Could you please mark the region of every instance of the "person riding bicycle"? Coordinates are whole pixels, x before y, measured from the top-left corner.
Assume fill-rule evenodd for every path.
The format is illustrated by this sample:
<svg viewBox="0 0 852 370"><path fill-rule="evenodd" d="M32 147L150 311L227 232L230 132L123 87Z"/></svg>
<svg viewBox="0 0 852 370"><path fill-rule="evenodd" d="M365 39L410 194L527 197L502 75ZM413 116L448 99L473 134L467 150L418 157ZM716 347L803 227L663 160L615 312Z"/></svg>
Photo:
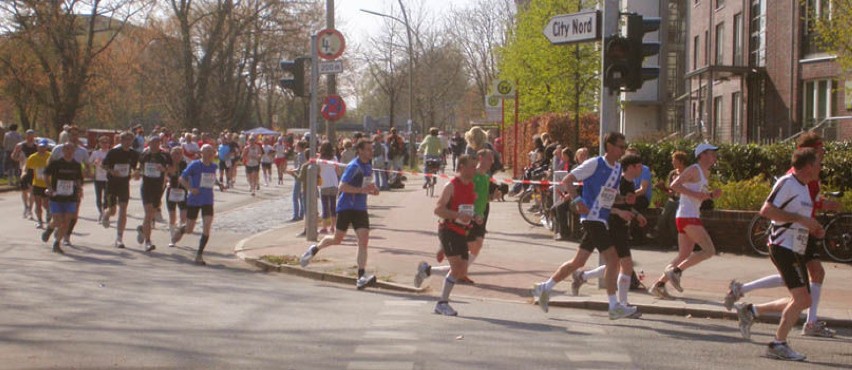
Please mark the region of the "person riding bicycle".
<svg viewBox="0 0 852 370"><path fill-rule="evenodd" d="M430 130L430 134L423 140L418 149L418 151L424 153L424 173L429 173L429 162L436 160L441 164L443 151L444 148L440 138L438 136L439 130L433 126ZM429 176L425 176L425 181L423 186L424 190L430 182ZM438 171L434 171L431 173L435 173Z"/></svg>

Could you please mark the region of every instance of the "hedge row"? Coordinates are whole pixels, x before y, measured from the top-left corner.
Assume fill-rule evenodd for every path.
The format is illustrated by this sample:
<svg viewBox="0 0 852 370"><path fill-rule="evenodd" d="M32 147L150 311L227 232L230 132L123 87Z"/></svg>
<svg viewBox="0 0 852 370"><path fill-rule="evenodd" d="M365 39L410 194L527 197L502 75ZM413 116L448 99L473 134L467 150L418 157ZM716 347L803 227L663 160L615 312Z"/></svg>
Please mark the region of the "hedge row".
<svg viewBox="0 0 852 370"><path fill-rule="evenodd" d="M783 175L790 168L790 159L795 148L793 143L779 143L766 145L748 144L720 144L718 153L719 157L717 164L713 169L714 177L723 184L754 180L767 183L775 177ZM826 142L826 152L821 179L826 189L852 191L852 142ZM682 141L655 143L631 143L631 147L636 147L640 152L645 162L652 170L657 178L663 178L672 170L671 155L675 150L685 151L693 164L695 159L693 152L696 142Z"/></svg>

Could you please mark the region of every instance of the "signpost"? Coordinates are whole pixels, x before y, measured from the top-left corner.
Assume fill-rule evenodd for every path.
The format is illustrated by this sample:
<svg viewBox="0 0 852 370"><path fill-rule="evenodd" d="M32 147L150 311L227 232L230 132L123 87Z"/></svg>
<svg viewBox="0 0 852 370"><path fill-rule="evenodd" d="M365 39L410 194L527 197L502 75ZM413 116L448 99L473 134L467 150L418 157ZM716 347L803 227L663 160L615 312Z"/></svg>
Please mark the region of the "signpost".
<svg viewBox="0 0 852 370"><path fill-rule="evenodd" d="M323 61L319 63L319 74L338 74L343 72L343 65L342 61L336 60L330 61Z"/></svg>
<svg viewBox="0 0 852 370"><path fill-rule="evenodd" d="M319 31L317 35L317 40L318 56L323 59L328 60L333 60L341 56L345 49L345 40L342 34L338 31L334 29L324 29L326 30Z"/></svg>
<svg viewBox="0 0 852 370"><path fill-rule="evenodd" d="M514 98L516 95L516 89L515 85L512 81L506 80L494 80L492 88L492 96L499 98Z"/></svg>
<svg viewBox="0 0 852 370"><path fill-rule="evenodd" d="M563 14L552 17L543 30L544 35L553 44L557 45L599 40L601 36L601 17L600 12L593 10L570 14Z"/></svg>
<svg viewBox="0 0 852 370"><path fill-rule="evenodd" d="M491 122L502 122L503 106L503 100L499 97L492 95L488 95L485 99L485 105L486 121Z"/></svg>
<svg viewBox="0 0 852 370"><path fill-rule="evenodd" d="M344 100L338 95L331 95L324 98L323 104L321 109L321 113L324 119L328 121L334 121L338 120L344 116L346 111L346 106Z"/></svg>

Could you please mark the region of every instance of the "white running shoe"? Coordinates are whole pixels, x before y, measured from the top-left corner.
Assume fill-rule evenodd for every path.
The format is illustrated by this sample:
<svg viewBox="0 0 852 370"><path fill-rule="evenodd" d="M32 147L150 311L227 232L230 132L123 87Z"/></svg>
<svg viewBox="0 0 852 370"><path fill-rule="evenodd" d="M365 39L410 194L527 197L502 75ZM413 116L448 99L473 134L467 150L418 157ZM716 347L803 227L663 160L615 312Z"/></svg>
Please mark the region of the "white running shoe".
<svg viewBox="0 0 852 370"><path fill-rule="evenodd" d="M737 280L732 280L729 286L729 290L724 299L724 306L728 311L732 310L735 302L744 296L742 292L742 288L743 284L736 281Z"/></svg>
<svg viewBox="0 0 852 370"><path fill-rule="evenodd" d="M316 248L316 244L312 244L303 254L300 258L300 265L304 268L308 266L311 260L314 256L315 254L314 249Z"/></svg>
<svg viewBox="0 0 852 370"><path fill-rule="evenodd" d="M748 304L743 303L733 305L736 309L739 323L739 327L741 334L744 339L750 339L750 329L753 324L754 319L754 315L750 309L748 308Z"/></svg>
<svg viewBox="0 0 852 370"><path fill-rule="evenodd" d="M424 280L429 277L428 271L430 267L428 263L423 261L418 264L417 271L414 278L414 285L417 289L421 287Z"/></svg>
<svg viewBox="0 0 852 370"><path fill-rule="evenodd" d="M434 312L437 314L448 316L457 316L457 311L454 310L448 303L449 302L438 302L435 307Z"/></svg>
<svg viewBox="0 0 852 370"><path fill-rule="evenodd" d="M619 304L614 308L609 310L609 320L616 320L631 317L637 313L637 308L634 306L626 306Z"/></svg>
<svg viewBox="0 0 852 370"><path fill-rule="evenodd" d="M649 293L659 299L669 300L674 298L667 292L665 285L659 286L654 285L650 288L649 289Z"/></svg>
<svg viewBox="0 0 852 370"><path fill-rule="evenodd" d="M585 282L583 279L583 270L579 269L573 272L572 275L571 292L573 296L578 296L580 289Z"/></svg>
<svg viewBox="0 0 852 370"><path fill-rule="evenodd" d="M771 358L782 360L793 361L804 361L806 358L806 356L797 352L793 350L789 346L786 342L776 343L772 342L767 346L766 355Z"/></svg>
<svg viewBox="0 0 852 370"><path fill-rule="evenodd" d="M545 289L545 283L537 283L536 285L535 283L531 292L534 297L538 302L540 307L543 312L547 313L549 308L549 291Z"/></svg>
<svg viewBox="0 0 852 370"><path fill-rule="evenodd" d="M366 275L359 277L356 281L356 287L359 291L364 289L369 285L370 285L374 284L377 280L377 278L373 275Z"/></svg>
<svg viewBox="0 0 852 370"><path fill-rule="evenodd" d="M681 284L681 272L675 272L673 266L668 266L664 272L666 276L669 280L672 286L679 292L683 292Z"/></svg>
<svg viewBox="0 0 852 370"><path fill-rule="evenodd" d="M116 248L123 249L126 247L121 239L116 239L115 244L114 244Z"/></svg>
<svg viewBox="0 0 852 370"><path fill-rule="evenodd" d="M821 337L828 338L833 338L837 332L835 330L829 329L824 321L819 321L814 323L807 323L803 326L801 335L806 336Z"/></svg>

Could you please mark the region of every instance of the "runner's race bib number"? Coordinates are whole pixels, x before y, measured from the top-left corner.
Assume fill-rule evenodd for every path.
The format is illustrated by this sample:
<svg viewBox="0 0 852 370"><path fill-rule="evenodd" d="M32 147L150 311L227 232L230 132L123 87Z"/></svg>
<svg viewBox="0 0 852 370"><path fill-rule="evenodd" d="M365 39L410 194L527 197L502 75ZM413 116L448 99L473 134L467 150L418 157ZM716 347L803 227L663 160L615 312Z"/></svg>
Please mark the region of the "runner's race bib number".
<svg viewBox="0 0 852 370"><path fill-rule="evenodd" d="M183 189L177 188L171 188L168 195L168 201L173 202L181 202L185 201L186 193L187 192Z"/></svg>
<svg viewBox="0 0 852 370"><path fill-rule="evenodd" d="M40 180L44 180L45 178L45 170L44 168L40 168L35 171L36 174L36 178Z"/></svg>
<svg viewBox="0 0 852 370"><path fill-rule="evenodd" d="M458 213L462 215L467 215L471 217L473 217L475 213L474 212L474 205L472 204L461 204L458 209ZM462 222L460 219L456 219L455 222L462 225L466 225L470 224L470 221L466 222Z"/></svg>
<svg viewBox="0 0 852 370"><path fill-rule="evenodd" d="M107 181L107 173L104 169L99 166L95 168L95 179L98 181Z"/></svg>
<svg viewBox="0 0 852 370"><path fill-rule="evenodd" d="M145 176L148 177L153 178L157 178L161 177L161 172L159 168L157 163L153 163L149 162L145 163L144 170Z"/></svg>
<svg viewBox="0 0 852 370"><path fill-rule="evenodd" d="M804 254L806 250L808 242L809 234L808 229L802 228L798 228L794 234L792 250L798 254Z"/></svg>
<svg viewBox="0 0 852 370"><path fill-rule="evenodd" d="M56 196L70 196L74 194L74 181L70 180L57 180L56 189Z"/></svg>
<svg viewBox="0 0 852 370"><path fill-rule="evenodd" d="M599 193L597 201L599 205L603 208L611 208L615 201L618 191L615 189L607 187L603 187Z"/></svg>
<svg viewBox="0 0 852 370"><path fill-rule="evenodd" d="M201 176L200 186L201 188L205 188L212 189L214 186L216 181L215 174L216 173L202 173Z"/></svg>
<svg viewBox="0 0 852 370"><path fill-rule="evenodd" d="M117 176L122 177L128 177L130 172L130 165L128 164L116 164L113 166L113 170L117 173Z"/></svg>
<svg viewBox="0 0 852 370"><path fill-rule="evenodd" d="M362 188L367 188L371 185L373 184L373 180L374 180L372 176L366 176L366 174L363 178Z"/></svg>

